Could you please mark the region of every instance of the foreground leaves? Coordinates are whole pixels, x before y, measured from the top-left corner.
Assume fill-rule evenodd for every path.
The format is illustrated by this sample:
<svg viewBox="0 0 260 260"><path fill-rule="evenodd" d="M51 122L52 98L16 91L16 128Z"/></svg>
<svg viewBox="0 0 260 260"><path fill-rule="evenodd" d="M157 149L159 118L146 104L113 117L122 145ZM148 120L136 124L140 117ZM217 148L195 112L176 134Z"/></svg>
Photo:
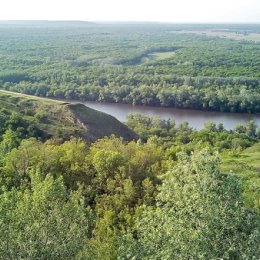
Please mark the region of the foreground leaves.
<svg viewBox="0 0 260 260"><path fill-rule="evenodd" d="M145 209L143 214L137 222L137 230L140 243L140 259L154 260L157 259L219 259L257 259L260 253L259 248L260 237L259 230L259 218L252 213L247 211L243 206L240 183L235 177L221 174L219 170L219 159L217 155L211 156L206 149L200 153L191 157L183 155L178 164L165 175L163 184L157 197L157 206Z"/></svg>
<svg viewBox="0 0 260 260"><path fill-rule="evenodd" d="M22 192L15 189L3 193L0 197L0 259L25 259L29 260L42 259L73 259L79 251L83 248L86 238L89 225L89 221L87 217L90 213L84 206L79 193L75 193L69 194L63 184L61 178L55 180L48 175L42 181L39 174L32 174L32 185L31 190L28 189Z"/></svg>

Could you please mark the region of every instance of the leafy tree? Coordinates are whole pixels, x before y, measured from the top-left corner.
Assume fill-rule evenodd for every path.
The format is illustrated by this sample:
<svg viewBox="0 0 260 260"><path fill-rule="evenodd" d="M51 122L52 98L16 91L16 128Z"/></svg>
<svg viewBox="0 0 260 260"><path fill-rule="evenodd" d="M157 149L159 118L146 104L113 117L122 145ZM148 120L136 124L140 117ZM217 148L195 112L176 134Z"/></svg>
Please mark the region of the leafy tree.
<svg viewBox="0 0 260 260"><path fill-rule="evenodd" d="M250 120L247 124L246 129L246 135L250 137L256 137L256 132L257 126L254 120Z"/></svg>
<svg viewBox="0 0 260 260"><path fill-rule="evenodd" d="M20 139L16 132L10 129L7 129L3 135L2 140L2 142L0 144L0 155L3 154L5 154L9 152L14 148L15 148L19 145L20 141Z"/></svg>
<svg viewBox="0 0 260 260"><path fill-rule="evenodd" d="M7 260L24 259L28 260L43 259L60 259L75 259L76 256L84 247L91 222L91 210L84 208L83 199L79 192L69 193L64 186L61 178L55 180L48 174L44 180L39 173L31 173L32 184L30 189L26 189L22 191L15 189L8 191L4 191L0 196L0 259Z"/></svg>
<svg viewBox="0 0 260 260"><path fill-rule="evenodd" d="M252 259L256 259L259 255L259 244L260 240L259 227L259 219L253 212L249 212L244 208L243 203L240 184L236 178L230 175L224 175L220 173L219 166L219 157L216 155L211 155L205 150L190 157L182 154L177 165L164 176L164 181L157 197L157 207L144 208L144 212L141 218L137 222L137 236L140 243L139 254L140 259L154 259L225 259L229 260Z"/></svg>
<svg viewBox="0 0 260 260"><path fill-rule="evenodd" d="M246 127L247 126L241 125L237 125L235 128L235 132L243 134L245 134L247 130Z"/></svg>
<svg viewBox="0 0 260 260"><path fill-rule="evenodd" d="M260 128L259 126L256 130L256 135L259 140L260 138Z"/></svg>

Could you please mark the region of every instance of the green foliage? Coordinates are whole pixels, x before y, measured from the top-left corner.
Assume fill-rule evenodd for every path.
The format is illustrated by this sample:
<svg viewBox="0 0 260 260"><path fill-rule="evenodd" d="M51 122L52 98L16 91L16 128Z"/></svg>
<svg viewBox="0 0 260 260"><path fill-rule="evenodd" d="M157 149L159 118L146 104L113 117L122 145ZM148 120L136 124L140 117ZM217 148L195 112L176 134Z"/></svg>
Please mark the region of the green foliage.
<svg viewBox="0 0 260 260"><path fill-rule="evenodd" d="M42 175L45 176L49 173L56 177L63 176L65 184L68 184L72 188L76 187L79 180L83 181L85 177L86 167L85 161L86 151L86 144L81 140L73 139L60 145L56 145L50 141L43 144L35 139L28 139L22 141L20 146L16 149L14 149L4 157L3 165L5 170L5 184L8 188L14 186L19 186L30 179L29 173L30 169L40 170Z"/></svg>
<svg viewBox="0 0 260 260"><path fill-rule="evenodd" d="M200 153L189 157L183 154L177 165L164 176L164 180L157 197L157 207L144 208L144 212L137 222L137 230L140 243L140 259L244 259L257 259L260 253L258 245L260 241L259 224L259 217L248 211L244 208L243 203L240 184L237 179L230 175L222 175L219 170L219 157L215 155L212 157L206 149Z"/></svg>
<svg viewBox="0 0 260 260"><path fill-rule="evenodd" d="M85 244L91 220L91 212L84 207L83 200L80 194L76 192L71 194L67 191L60 178L55 180L48 175L43 180L39 173L31 173L31 189L26 189L22 191L15 189L8 191L4 191L0 196L0 259L25 259L29 260L42 259L73 259Z"/></svg>
<svg viewBox="0 0 260 260"><path fill-rule="evenodd" d="M97 180L100 184L105 182L108 178L113 177L114 173L115 175L119 169L118 168L124 164L124 159L120 154L119 152L108 151L104 150L99 150L101 151L96 152L93 158L93 165L97 173Z"/></svg>
<svg viewBox="0 0 260 260"><path fill-rule="evenodd" d="M0 32L2 39L0 50L3 56L0 62L0 86L5 89L38 96L126 103L146 105L157 105L184 108L219 111L256 113L260 111L259 80L259 44L252 41L228 39L228 36L238 32L234 35L249 34L260 30L254 25L179 25L153 24L131 25L123 24L105 25L87 24L75 25L72 30L70 25L65 23L57 25L48 24L34 25L30 24L16 26L12 24L12 34L10 34L10 25L1 25ZM227 38L206 35L209 30L224 32ZM206 32L200 35L196 33L201 30Z"/></svg>
<svg viewBox="0 0 260 260"><path fill-rule="evenodd" d="M2 245L5 259L10 249L14 255L11 259L17 256L29 259L37 258L41 259L46 258L56 259L58 254L65 259L74 259L77 253L80 259L113 259L118 253L118 249L124 232L133 226L134 222L135 209L142 204L150 205L154 203L154 195L158 181L157 174L163 171L159 166L162 161L162 150L154 144L124 143L122 139L112 137L97 141L89 150L84 141L75 139L60 144L50 140L44 143L34 139L22 140L20 146L11 150L4 156L0 170L2 195L0 203L7 203L4 196L17 198L7 202L10 208L4 207L1 213L3 237L10 228L10 245L7 250L3 241ZM77 211L85 210L88 205L92 207L96 216L95 222L90 222L93 218L77 220ZM78 185L80 185L84 198L73 199L78 193ZM51 243L45 243L46 236L50 236ZM74 235L70 232L69 227L73 228ZM70 207L76 207L75 202L79 206L75 210ZM42 232L40 236L36 238L37 232ZM148 150L153 152L148 156ZM21 224L25 228L18 228ZM56 222L60 224L53 227ZM8 216L7 222L3 221ZM73 251L69 246L74 246ZM26 252L25 247L30 247ZM77 247L72 243L77 243ZM64 250L63 254L59 250Z"/></svg>
<svg viewBox="0 0 260 260"><path fill-rule="evenodd" d="M17 147L19 145L20 141L19 137L16 132L12 131L11 129L7 129L5 133L3 134L1 143L0 144L0 154L2 155L6 154L12 150L12 149Z"/></svg>
<svg viewBox="0 0 260 260"><path fill-rule="evenodd" d="M178 151L182 150L191 151L196 149L200 149L206 146L219 151L227 149L243 149L249 146L257 140L257 136L256 125L254 121L249 121L247 125L248 126L238 125L234 131L230 130L230 131L225 130L222 124L216 124L212 122L207 122L203 130L195 130L191 129L186 121L178 126L177 127L173 120L166 120L155 117L150 117L137 114L135 115L129 115L126 124L136 132L145 141L149 140L158 144L173 151L174 149Z"/></svg>
<svg viewBox="0 0 260 260"><path fill-rule="evenodd" d="M257 127L254 121L252 120L250 121L249 121L246 127L246 134L250 137L256 137L256 129Z"/></svg>
<svg viewBox="0 0 260 260"><path fill-rule="evenodd" d="M238 175L243 181L243 190L246 206L255 210L259 213L260 211L260 180L259 176L260 170L260 160L259 162L260 154L260 143L258 142L252 146L242 151L235 151L237 152L232 151L226 152L223 156L223 161L222 166L223 170L232 172L234 174Z"/></svg>
<svg viewBox="0 0 260 260"><path fill-rule="evenodd" d="M18 94L0 90L0 141L1 139L1 135L8 129L14 130L21 139L33 137L44 141L52 137L68 140L71 136L80 137L90 142L92 142L100 138L114 134L119 137L123 137L127 140L131 140L137 138L136 134L112 116L97 111L80 104L70 104L53 100L40 98L32 98L31 96Z"/></svg>
<svg viewBox="0 0 260 260"><path fill-rule="evenodd" d="M245 126L239 126L233 131L225 131L222 124L206 123L205 128L199 131L193 129L185 122L177 126L173 120L162 120L157 117L148 117L140 115L130 115L127 124L141 136L140 140L128 142L115 136L105 137L87 146L85 140L93 140L107 132L114 132L117 127L131 140L132 132L118 123L113 124L113 119L80 105L70 105L53 101L16 95L0 91L0 103L3 108L0 112L1 132L0 147L0 259L24 259L28 260L41 259L99 260L132 259L192 259L205 260L212 259L241 260L257 259L259 252L259 167L259 135L255 123L251 121ZM88 135L82 139L72 138L66 141L61 138L50 139L44 142L39 140L39 128L50 134L59 133L59 137L77 136L81 130ZM220 168L220 157L214 151L219 151L224 159L223 172L234 171L222 175ZM67 95L75 95L75 91L69 91ZM238 175L242 180L237 179L234 174ZM27 138L33 136L38 138Z"/></svg>
<svg viewBox="0 0 260 260"><path fill-rule="evenodd" d="M161 120L160 117L149 117L144 115L138 114L129 114L127 118L127 120L126 124L137 133L138 133L140 137L144 140L146 140L150 137L156 135L164 137L174 136L176 133L176 128L175 130L176 125L174 121L170 119L166 120Z"/></svg>
<svg viewBox="0 0 260 260"><path fill-rule="evenodd" d="M35 114L35 118L41 123L48 123L48 116L45 112L41 111L43 112L39 112Z"/></svg>
<svg viewBox="0 0 260 260"><path fill-rule="evenodd" d="M134 259L211 259L252 259L258 253L256 244L259 234L258 217L255 213L259 200L258 179L249 179L244 184L244 196L246 205L253 210L245 209L239 181L232 175L221 175L219 168L219 157L206 151L189 156L193 151L201 150L207 144L213 150L213 145L221 140L229 139L234 142L251 140L245 133L241 134L226 131L215 125L207 124L208 128L198 132L191 130L185 123L181 126L167 129L167 123L145 118L141 122L150 123L149 127L161 126L162 137L151 135L146 143L132 141L128 143L114 136L101 139L89 146L82 140L73 138L63 143L57 140L50 140L44 143L32 138L23 140L19 143L13 143L16 132L9 130L3 139L1 145L8 148L2 155L0 170L0 245L0 259L56 259L95 260ZM169 138L166 148L160 144L160 138ZM187 144L180 143L180 138L190 140ZM240 136L241 140L236 140L233 135ZM165 128L170 136L165 136ZM179 151L183 151L182 156L178 156Z"/></svg>

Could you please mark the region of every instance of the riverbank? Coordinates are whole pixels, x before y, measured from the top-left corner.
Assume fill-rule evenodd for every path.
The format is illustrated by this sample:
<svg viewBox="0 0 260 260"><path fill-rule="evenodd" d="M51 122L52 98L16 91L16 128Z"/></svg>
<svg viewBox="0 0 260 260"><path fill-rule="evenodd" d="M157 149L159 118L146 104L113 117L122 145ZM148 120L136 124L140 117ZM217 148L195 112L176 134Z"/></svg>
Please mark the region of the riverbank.
<svg viewBox="0 0 260 260"><path fill-rule="evenodd" d="M71 104L79 103L91 108L108 114L113 116L122 122L125 122L128 114L132 113L137 114L141 114L149 116L157 116L163 119L170 119L175 120L176 124L179 124L184 122L188 122L190 126L195 129L199 130L203 128L205 123L209 121L216 123L222 123L225 128L229 130L233 129L239 124L245 125L249 120L254 120L259 127L260 125L260 114L235 113L225 112L220 112L206 111L187 109L183 109L168 107L162 107L148 106L136 105L117 103L111 103L91 101L87 101L67 99L51 98L44 97L45 99L59 101L65 103L73 103ZM19 95L29 97L37 98L37 97L25 94L17 93ZM11 93L15 93L10 91L1 90L2 92Z"/></svg>

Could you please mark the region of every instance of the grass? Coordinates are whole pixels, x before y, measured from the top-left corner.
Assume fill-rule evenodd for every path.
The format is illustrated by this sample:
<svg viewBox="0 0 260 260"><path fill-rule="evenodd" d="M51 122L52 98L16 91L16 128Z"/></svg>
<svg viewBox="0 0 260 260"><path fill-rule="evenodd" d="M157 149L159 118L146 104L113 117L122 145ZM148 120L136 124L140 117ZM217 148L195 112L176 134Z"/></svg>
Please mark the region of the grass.
<svg viewBox="0 0 260 260"><path fill-rule="evenodd" d="M248 177L241 170L241 168L251 170L249 171L253 173L257 176L260 177L260 142L258 143L257 143L251 147L246 149L242 152L237 154L232 153L224 156L223 165L224 166L222 166L224 170L231 170L235 173L244 177ZM236 166L240 165L240 167Z"/></svg>
<svg viewBox="0 0 260 260"><path fill-rule="evenodd" d="M151 53L152 58L156 60L165 59L172 57L172 56L176 54L175 53L174 51L170 51L168 52L157 52Z"/></svg>
<svg viewBox="0 0 260 260"><path fill-rule="evenodd" d="M242 179L244 186L244 193L246 204L249 208L253 208L260 212L260 141L251 147L246 149L242 152L239 153L235 152L227 154L223 154L222 170L225 172L229 172L238 176Z"/></svg>
<svg viewBox="0 0 260 260"><path fill-rule="evenodd" d="M0 108L4 108L6 110L10 113L16 112L26 121L35 123L39 129L43 131L47 136L65 137L65 135L73 133L80 130L79 126L74 124L72 118L71 112L67 109L65 103L48 99L37 97L33 97L28 95L0 90Z"/></svg>
<svg viewBox="0 0 260 260"><path fill-rule="evenodd" d="M29 95L21 93L17 93L9 91L3 90L0 89L0 97L6 96L10 99L14 98L13 99L17 98L18 101L19 99L20 98L25 99L29 101L37 101L37 100L41 102L41 103L52 104L65 104L65 102L56 100L34 96Z"/></svg>
<svg viewBox="0 0 260 260"><path fill-rule="evenodd" d="M177 53L174 51L169 51L167 52L154 52L150 53L147 55L142 57L141 62L142 64L153 61L162 60L170 58Z"/></svg>
<svg viewBox="0 0 260 260"><path fill-rule="evenodd" d="M64 139L68 139L72 136L77 137L81 137L90 142L92 142L99 138L100 138L114 134L128 140L136 139L136 135L131 130L116 119L114 117L87 107L81 104L72 104L60 101L37 97L33 97L28 95L0 90L0 108L7 110L10 113L15 112L22 116L26 121L35 123L39 129L43 131L47 136L60 137Z"/></svg>

